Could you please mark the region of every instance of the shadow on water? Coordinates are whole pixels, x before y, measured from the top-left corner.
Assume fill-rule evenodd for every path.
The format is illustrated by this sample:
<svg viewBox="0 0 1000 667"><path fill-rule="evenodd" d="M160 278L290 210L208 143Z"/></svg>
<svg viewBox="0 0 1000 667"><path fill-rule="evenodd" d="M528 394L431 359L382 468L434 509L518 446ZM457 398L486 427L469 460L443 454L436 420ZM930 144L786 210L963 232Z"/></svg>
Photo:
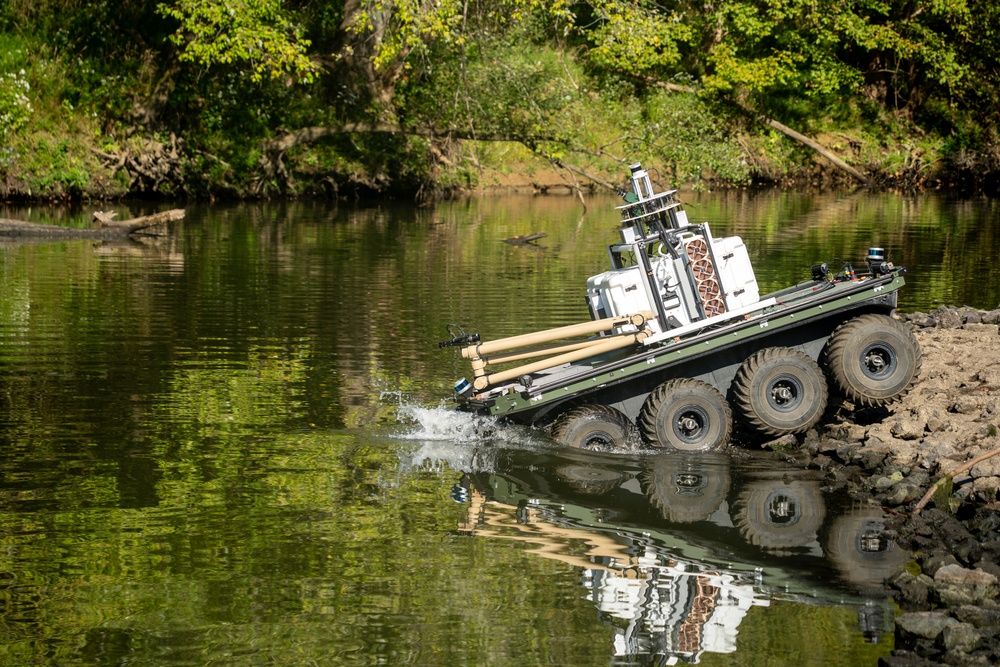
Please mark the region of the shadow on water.
<svg viewBox="0 0 1000 667"><path fill-rule="evenodd" d="M702 654L735 653L740 625L752 608L784 603L848 607L857 615L857 629L867 642L878 643L893 629L893 607L882 591L882 580L911 557L892 540L880 508L863 506L824 487L822 474L747 454L647 452L616 454L558 448L537 435L521 434L519 444L468 438L475 446L462 446L420 438L423 427L411 436L420 442L405 465L446 464L457 476L451 498L468 508L455 532L476 539L522 542L530 553L579 568L581 593L595 606L603 623L613 628L613 664L670 664L700 661Z"/></svg>

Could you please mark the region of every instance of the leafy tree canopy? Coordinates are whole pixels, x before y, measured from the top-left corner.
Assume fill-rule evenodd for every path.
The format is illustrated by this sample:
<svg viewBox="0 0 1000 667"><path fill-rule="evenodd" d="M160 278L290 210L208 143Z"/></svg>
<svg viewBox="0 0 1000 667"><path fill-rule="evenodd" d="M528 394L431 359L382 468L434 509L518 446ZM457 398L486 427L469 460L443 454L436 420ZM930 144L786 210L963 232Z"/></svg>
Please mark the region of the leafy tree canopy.
<svg viewBox="0 0 1000 667"><path fill-rule="evenodd" d="M181 25L170 39L181 48L180 59L207 67L216 64L242 63L248 66L252 80L259 81L266 77L279 78L291 75L310 82L315 78L316 68L307 54L311 42L303 36L303 27L295 23L283 9L281 0L225 0L221 2L200 0L176 0L158 6L159 13L177 20Z"/></svg>

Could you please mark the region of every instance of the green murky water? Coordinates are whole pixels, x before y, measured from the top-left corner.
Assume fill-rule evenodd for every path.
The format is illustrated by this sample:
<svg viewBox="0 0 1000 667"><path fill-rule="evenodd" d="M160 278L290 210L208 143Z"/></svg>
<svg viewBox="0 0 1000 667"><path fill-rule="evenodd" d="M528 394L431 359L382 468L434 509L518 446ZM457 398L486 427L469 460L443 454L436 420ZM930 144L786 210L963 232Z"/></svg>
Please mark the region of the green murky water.
<svg viewBox="0 0 1000 667"><path fill-rule="evenodd" d="M612 198L590 198L586 213L575 198L506 197L445 203L426 208L308 203L189 207L186 221L144 244L39 243L0 246L0 665L420 665L845 664L874 665L891 643L892 609L871 596L874 582L902 556L879 536L879 518L824 490L820 481L743 459L566 453L541 435L454 414L440 406L455 378L469 372L456 352L435 347L453 321L491 338L587 320L582 290L587 276L603 271L617 223ZM1000 302L1000 211L992 201L918 197L728 193L687 196L692 221L710 220L715 235L742 235L751 251L763 293L805 278L811 264L837 257L859 261L873 244L910 270L900 308L925 311L942 303L992 308ZM82 225L82 211L1 209L0 216ZM515 247L503 238L545 231L537 246Z"/></svg>

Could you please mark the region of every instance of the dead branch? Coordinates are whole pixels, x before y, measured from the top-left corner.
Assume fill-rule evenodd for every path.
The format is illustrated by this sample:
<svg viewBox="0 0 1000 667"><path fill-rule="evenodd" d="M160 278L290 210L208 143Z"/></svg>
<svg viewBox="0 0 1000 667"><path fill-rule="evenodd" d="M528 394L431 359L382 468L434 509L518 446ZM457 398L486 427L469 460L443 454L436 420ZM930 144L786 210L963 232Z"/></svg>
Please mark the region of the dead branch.
<svg viewBox="0 0 1000 667"><path fill-rule="evenodd" d="M827 149L817 142L802 134L784 125L776 120L762 117L762 122L817 152L832 163L835 166L866 185L870 184L869 179L859 171L845 162L832 152Z"/></svg>
<svg viewBox="0 0 1000 667"><path fill-rule="evenodd" d="M913 511L914 515L919 515L922 510L930 500L939 488L941 488L948 480L969 470L976 465L995 456L1000 455L1000 449L997 449L980 456L947 473L935 482L921 499L915 506Z"/></svg>
<svg viewBox="0 0 1000 667"><path fill-rule="evenodd" d="M519 246L534 242L539 239L547 237L547 233L543 232L537 232L525 235L518 235L504 240L505 243Z"/></svg>
<svg viewBox="0 0 1000 667"><path fill-rule="evenodd" d="M8 219L0 219L0 237L11 238L28 238L57 240L88 239L103 240L118 239L138 234L151 227L184 218L185 212L182 208L167 211L123 221L114 221L102 214L105 221L98 219L96 227L84 228L74 228Z"/></svg>
<svg viewBox="0 0 1000 667"><path fill-rule="evenodd" d="M760 116L760 121L796 141L815 151L832 163L836 167L847 173L865 185L870 185L870 180L862 173L848 164L831 151L814 140L771 118ZM697 93L696 89L692 87L665 82L646 75L632 75L651 85L665 88L674 92L691 93ZM749 114L750 110L737 100L736 104Z"/></svg>

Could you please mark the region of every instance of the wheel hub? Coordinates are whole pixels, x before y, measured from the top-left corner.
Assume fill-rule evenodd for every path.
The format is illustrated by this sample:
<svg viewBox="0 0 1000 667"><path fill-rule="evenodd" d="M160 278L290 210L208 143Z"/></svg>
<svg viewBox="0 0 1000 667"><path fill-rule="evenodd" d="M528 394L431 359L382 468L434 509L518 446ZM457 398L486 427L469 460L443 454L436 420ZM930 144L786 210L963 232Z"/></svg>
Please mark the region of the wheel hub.
<svg viewBox="0 0 1000 667"><path fill-rule="evenodd" d="M693 407L682 412L677 418L674 427L675 434L685 442L695 442L700 438L708 421L706 416L698 410Z"/></svg>
<svg viewBox="0 0 1000 667"><path fill-rule="evenodd" d="M793 399L794 395L793 391L787 386L777 386L772 390L772 395L776 402L782 404L787 403Z"/></svg>
<svg viewBox="0 0 1000 667"><path fill-rule="evenodd" d="M890 375L894 372L896 365L896 356L893 349L885 345L871 345L864 350L861 361L861 368L865 375L873 379L881 379Z"/></svg>
<svg viewBox="0 0 1000 667"><path fill-rule="evenodd" d="M770 384L767 396L768 402L772 408L780 412L788 412L797 408L803 399L804 390L799 380L791 375L781 375L773 380Z"/></svg>

